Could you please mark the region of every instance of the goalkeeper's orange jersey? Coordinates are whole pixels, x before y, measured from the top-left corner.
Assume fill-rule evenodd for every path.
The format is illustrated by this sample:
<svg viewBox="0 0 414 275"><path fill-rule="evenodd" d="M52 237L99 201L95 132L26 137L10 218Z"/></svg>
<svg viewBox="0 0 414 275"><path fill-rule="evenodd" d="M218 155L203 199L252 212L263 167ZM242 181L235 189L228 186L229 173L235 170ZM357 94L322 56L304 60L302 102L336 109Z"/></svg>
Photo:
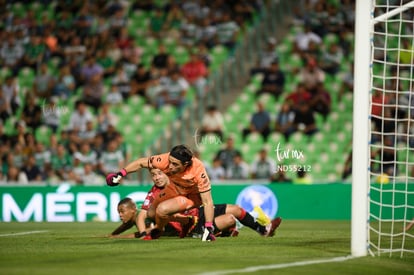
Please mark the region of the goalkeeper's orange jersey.
<svg viewBox="0 0 414 275"><path fill-rule="evenodd" d="M169 166L169 153L164 153L166 154L155 155L150 158L149 163L149 167L157 168L161 170L169 176L170 181L175 185L178 192L182 195L193 193L200 193L208 191L211 189L210 181L203 164L199 159L192 157L192 165L186 168L183 172L176 174L172 175L168 175Z"/></svg>

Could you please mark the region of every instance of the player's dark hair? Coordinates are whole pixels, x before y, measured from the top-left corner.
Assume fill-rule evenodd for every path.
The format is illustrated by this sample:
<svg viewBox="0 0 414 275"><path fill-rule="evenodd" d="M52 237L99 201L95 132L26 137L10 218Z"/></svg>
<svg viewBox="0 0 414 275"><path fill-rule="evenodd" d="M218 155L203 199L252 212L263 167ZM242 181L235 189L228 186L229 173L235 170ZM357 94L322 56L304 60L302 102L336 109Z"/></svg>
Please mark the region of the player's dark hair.
<svg viewBox="0 0 414 275"><path fill-rule="evenodd" d="M181 145L174 146L171 150L170 153L171 156L181 161L182 164L188 166L192 165L193 152L185 145L181 144Z"/></svg>
<svg viewBox="0 0 414 275"><path fill-rule="evenodd" d="M135 203L131 198L127 197L125 198L120 201L119 200L118 206L122 205L126 205L131 208L137 205Z"/></svg>

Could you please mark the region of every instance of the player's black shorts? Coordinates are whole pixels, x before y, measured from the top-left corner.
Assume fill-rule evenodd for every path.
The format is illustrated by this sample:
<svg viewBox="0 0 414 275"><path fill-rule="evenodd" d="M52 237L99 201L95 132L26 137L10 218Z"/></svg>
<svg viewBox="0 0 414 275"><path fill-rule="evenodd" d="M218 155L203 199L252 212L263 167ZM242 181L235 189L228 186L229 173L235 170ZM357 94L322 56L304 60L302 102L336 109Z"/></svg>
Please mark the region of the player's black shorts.
<svg viewBox="0 0 414 275"><path fill-rule="evenodd" d="M202 205L199 209L199 219L195 229L194 228L193 233L202 234L203 232L203 227L205 223L205 219L204 208ZM214 218L225 214L226 212L227 204L215 204L214 207ZM218 232L216 224L213 222L215 230L215 232Z"/></svg>

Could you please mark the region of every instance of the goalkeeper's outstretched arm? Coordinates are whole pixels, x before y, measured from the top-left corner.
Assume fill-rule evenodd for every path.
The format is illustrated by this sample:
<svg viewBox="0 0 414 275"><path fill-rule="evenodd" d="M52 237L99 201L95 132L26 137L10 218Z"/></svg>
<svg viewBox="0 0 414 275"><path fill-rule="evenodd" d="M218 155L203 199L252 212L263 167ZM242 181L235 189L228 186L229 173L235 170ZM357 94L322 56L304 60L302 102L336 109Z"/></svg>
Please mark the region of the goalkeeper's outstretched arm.
<svg viewBox="0 0 414 275"><path fill-rule="evenodd" d="M116 173L111 173L106 176L106 179L107 185L112 186L116 186L120 183L121 179L127 175L129 173L137 171L142 168L148 168L150 165L149 160L150 162L150 157L144 157L136 160L128 164L127 166Z"/></svg>
<svg viewBox="0 0 414 275"><path fill-rule="evenodd" d="M149 157L143 157L129 163L129 165L128 163L124 169L127 173L131 173L137 171L142 168L148 168L150 159Z"/></svg>

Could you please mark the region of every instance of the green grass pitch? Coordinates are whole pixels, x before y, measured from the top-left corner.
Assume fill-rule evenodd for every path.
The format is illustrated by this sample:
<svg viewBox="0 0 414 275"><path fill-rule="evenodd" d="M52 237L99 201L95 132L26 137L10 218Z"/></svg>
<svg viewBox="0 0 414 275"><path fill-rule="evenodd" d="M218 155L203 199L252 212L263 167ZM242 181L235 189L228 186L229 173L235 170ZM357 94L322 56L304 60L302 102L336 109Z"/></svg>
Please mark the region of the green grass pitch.
<svg viewBox="0 0 414 275"><path fill-rule="evenodd" d="M119 224L115 223L89 222L85 223L0 223L0 274L60 274L82 275L87 274L161 274L209 274L213 275L230 274L384 274L414 274L414 253L406 253L404 257L384 255L380 257L364 257L335 262L323 262L327 260L348 256L350 252L350 223L346 221L302 221L284 220L273 238L263 238L248 228L242 228L238 238L218 238L217 242L203 243L199 239L167 237L152 241L143 241L135 239L110 239L102 237L110 232ZM314 259L321 263L313 263Z"/></svg>

